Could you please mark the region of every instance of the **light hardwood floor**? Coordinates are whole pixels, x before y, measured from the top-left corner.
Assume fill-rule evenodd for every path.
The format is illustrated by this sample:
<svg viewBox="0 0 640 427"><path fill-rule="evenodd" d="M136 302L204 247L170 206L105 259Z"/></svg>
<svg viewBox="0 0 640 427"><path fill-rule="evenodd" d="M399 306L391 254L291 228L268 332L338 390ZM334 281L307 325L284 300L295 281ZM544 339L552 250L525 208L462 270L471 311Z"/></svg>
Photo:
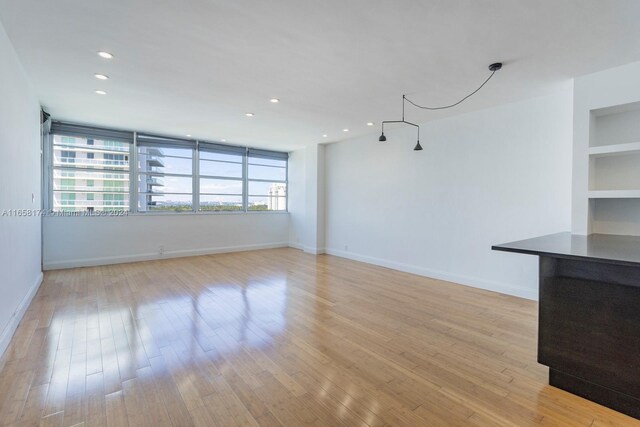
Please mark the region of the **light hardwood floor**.
<svg viewBox="0 0 640 427"><path fill-rule="evenodd" d="M502 426L571 425L579 426L640 425L639 421L546 385L547 369L536 363L536 303L529 301L329 256L312 256L293 249L277 249L49 272L0 364L0 423L4 425L91 426L95 425L208 426L261 425L409 426L466 425Z"/></svg>

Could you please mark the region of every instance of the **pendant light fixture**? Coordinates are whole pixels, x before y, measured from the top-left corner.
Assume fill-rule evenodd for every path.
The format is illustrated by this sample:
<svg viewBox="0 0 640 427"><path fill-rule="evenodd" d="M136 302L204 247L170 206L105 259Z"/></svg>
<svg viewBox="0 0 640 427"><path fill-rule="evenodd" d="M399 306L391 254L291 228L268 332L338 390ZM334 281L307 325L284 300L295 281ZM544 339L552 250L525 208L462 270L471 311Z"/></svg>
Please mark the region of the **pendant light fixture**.
<svg viewBox="0 0 640 427"><path fill-rule="evenodd" d="M382 121L382 132L380 138L379 136L379 141L384 142L388 139L386 137L384 134L384 125L391 123L403 123L417 128L417 144L414 150L419 151L423 149L420 145L419 138L420 127L416 124L409 122L405 120L405 102L406 98L403 94L402 116L402 120Z"/></svg>
<svg viewBox="0 0 640 427"><path fill-rule="evenodd" d="M398 120L382 121L381 124L382 131L378 141L383 142L388 141L384 133L384 125L394 123L403 123L417 128L417 143L413 151L422 151L423 149L420 143L420 127L416 124L409 122L405 120L405 103L407 102L418 108L428 110L441 110L451 108L457 106L476 93L492 78L494 74L502 68L502 63L493 63L487 68L492 72L489 76L479 87L469 94L467 95L457 102L449 105L434 107L422 106L410 100L403 94L402 109L402 120Z"/></svg>

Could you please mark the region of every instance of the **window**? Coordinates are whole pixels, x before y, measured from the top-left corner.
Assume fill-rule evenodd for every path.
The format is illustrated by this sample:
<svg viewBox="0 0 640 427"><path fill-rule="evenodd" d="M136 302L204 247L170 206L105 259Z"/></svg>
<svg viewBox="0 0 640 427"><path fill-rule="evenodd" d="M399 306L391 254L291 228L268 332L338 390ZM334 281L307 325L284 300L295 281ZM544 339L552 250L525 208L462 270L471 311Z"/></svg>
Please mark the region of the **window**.
<svg viewBox="0 0 640 427"><path fill-rule="evenodd" d="M124 194L104 194L103 197L103 202L104 206L117 207L124 207L125 205L125 199Z"/></svg>
<svg viewBox="0 0 640 427"><path fill-rule="evenodd" d="M128 161L128 156L123 154L105 153L103 157L104 161L105 164L110 165L117 165L115 166L126 164Z"/></svg>
<svg viewBox="0 0 640 427"><path fill-rule="evenodd" d="M243 189L244 183L244 165L246 149L241 147L232 147L215 144L201 143L199 149L199 210L204 211L242 211L244 207L244 193Z"/></svg>
<svg viewBox="0 0 640 427"><path fill-rule="evenodd" d="M194 206L193 195L193 159L195 143L190 141L139 135L137 149L138 197L137 208L139 212L158 211L171 211L175 212L192 211Z"/></svg>
<svg viewBox="0 0 640 427"><path fill-rule="evenodd" d="M50 207L55 211L103 211L129 209L129 178L130 168L128 160L133 135L95 129L90 131L103 132L103 137L91 136L83 126L71 127L54 123L52 127L51 149L52 163ZM118 200L118 204L111 203L113 199Z"/></svg>
<svg viewBox="0 0 640 427"><path fill-rule="evenodd" d="M75 163L76 153L75 151L61 150L60 153L59 159L61 163Z"/></svg>
<svg viewBox="0 0 640 427"><path fill-rule="evenodd" d="M65 178L60 180L60 190L74 190L76 185L75 182L77 181L74 179Z"/></svg>
<svg viewBox="0 0 640 427"><path fill-rule="evenodd" d="M287 176L288 154L213 143L143 134L138 134L134 142L134 133L55 122L51 132L49 156L52 171L49 176L49 207L55 211L91 212L125 210L140 212L220 212L287 211Z"/></svg>
<svg viewBox="0 0 640 427"><path fill-rule="evenodd" d="M250 211L285 211L287 208L287 154L267 151L250 149L248 159L248 202L247 209Z"/></svg>
<svg viewBox="0 0 640 427"><path fill-rule="evenodd" d="M75 206L75 193L61 193L60 196L60 202L62 210L69 211L74 211L73 207Z"/></svg>

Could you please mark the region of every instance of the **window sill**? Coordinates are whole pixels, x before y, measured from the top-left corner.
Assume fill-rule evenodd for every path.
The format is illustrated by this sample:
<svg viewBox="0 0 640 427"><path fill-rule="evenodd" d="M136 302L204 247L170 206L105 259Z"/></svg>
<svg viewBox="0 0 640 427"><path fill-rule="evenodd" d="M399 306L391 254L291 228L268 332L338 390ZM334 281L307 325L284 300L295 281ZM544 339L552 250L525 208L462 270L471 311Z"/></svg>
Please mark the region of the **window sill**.
<svg viewBox="0 0 640 427"><path fill-rule="evenodd" d="M185 212L135 212L137 213L130 212L128 216L156 216L175 215L179 216L186 215L234 215L257 214L270 214L268 215L277 214L288 214L288 211L221 211L200 211L196 212L190 211Z"/></svg>
<svg viewBox="0 0 640 427"><path fill-rule="evenodd" d="M80 215L82 214L74 215L70 214L66 215L59 213L47 215L47 217L58 218L85 218L89 217L94 218L112 218L162 216L207 216L230 215L280 215L289 214L289 211L249 211L213 212L197 212L189 211L187 212L130 212L123 214L116 214L110 215L106 214L102 215Z"/></svg>

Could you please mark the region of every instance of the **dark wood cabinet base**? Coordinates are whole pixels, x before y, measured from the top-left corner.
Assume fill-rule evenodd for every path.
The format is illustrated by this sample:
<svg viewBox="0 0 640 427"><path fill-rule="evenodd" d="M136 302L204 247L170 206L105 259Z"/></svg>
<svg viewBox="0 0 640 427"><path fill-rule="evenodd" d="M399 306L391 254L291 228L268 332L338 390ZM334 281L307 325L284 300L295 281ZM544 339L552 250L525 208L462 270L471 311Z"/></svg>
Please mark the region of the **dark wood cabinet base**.
<svg viewBox="0 0 640 427"><path fill-rule="evenodd" d="M583 236L557 234L493 247L497 250L539 255L539 303L538 362L550 367L549 384L640 419L640 237L599 235Z"/></svg>
<svg viewBox="0 0 640 427"><path fill-rule="evenodd" d="M570 375L551 369L549 371L549 384L553 386L582 397L630 416L636 418L640 419L640 400L633 397Z"/></svg>

